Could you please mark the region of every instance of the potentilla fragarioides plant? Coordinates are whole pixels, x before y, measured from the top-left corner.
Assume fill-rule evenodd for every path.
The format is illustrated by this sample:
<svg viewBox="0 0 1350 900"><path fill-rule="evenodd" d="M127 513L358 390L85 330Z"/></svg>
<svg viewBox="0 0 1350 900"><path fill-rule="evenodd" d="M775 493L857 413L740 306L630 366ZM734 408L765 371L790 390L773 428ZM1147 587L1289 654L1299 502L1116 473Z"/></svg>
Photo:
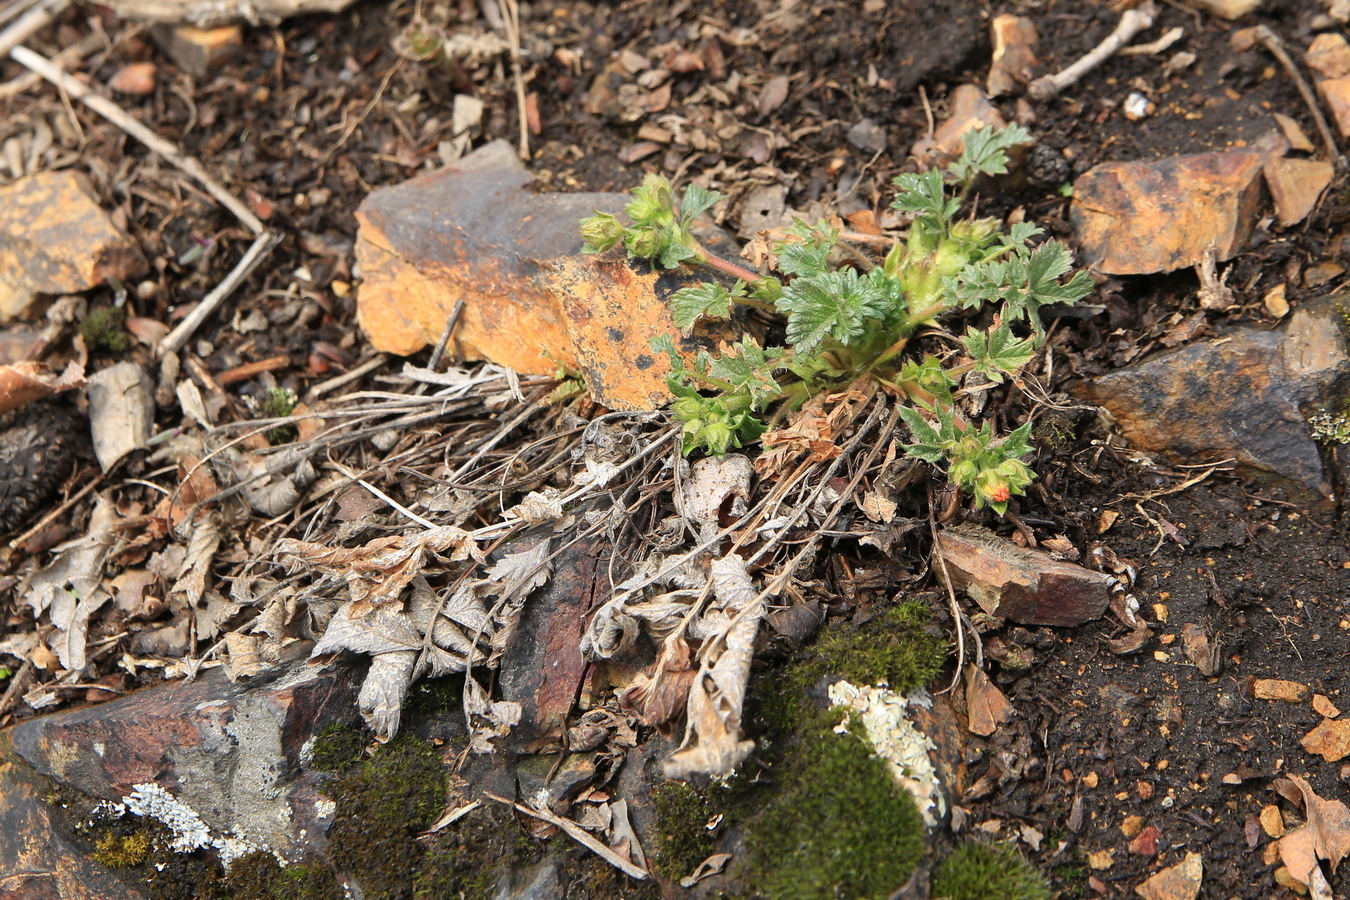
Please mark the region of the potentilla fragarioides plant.
<svg viewBox="0 0 1350 900"><path fill-rule="evenodd" d="M667 269L692 263L731 276L731 286L713 280L678 291L669 299L673 322L687 334L700 319L726 319L737 305L752 306L782 316L786 346L765 348L746 336L718 355L703 350L688 365L668 335L652 341L671 358L672 413L683 425L683 449L722 455L757 439L767 428L766 416L782 405L794 410L812 396L870 377L905 399L900 414L912 434L907 454L945 468L950 482L974 496L976 508L988 505L1002 515L1012 497L1022 494L1035 475L1021 459L1029 453L1030 424L1000 437L989 422L969 422L957 409L953 393L966 375L976 372L997 384L1018 373L1045 339L1039 311L1048 304L1072 304L1092 291L1087 273L1073 273L1070 251L1057 241L1035 242L1043 230L1023 221L1004 231L997 219L959 217L967 196L978 177L1006 173L1010 148L1030 141L1027 131L1016 126L967 132L960 157L944 169L898 176L892 208L912 216L907 234L874 266L856 254L837 253L841 234L824 220L811 225L799 219L774 247L777 275L760 276L707 252L691 234L692 221L724 197L691 184L677 206L668 180L649 173L625 210L627 222L601 212L581 222L589 252L604 252L621 244L629 255ZM965 352L947 359L916 353L910 345L920 330L950 312L996 306L991 325L982 330L968 328L960 339Z"/></svg>

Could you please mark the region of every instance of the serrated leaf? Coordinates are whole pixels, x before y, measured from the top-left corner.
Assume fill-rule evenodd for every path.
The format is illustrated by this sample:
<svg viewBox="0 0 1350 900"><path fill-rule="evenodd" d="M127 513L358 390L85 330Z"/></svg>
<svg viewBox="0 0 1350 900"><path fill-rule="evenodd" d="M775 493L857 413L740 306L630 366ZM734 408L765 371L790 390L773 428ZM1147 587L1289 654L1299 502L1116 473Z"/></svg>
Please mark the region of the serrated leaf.
<svg viewBox="0 0 1350 900"><path fill-rule="evenodd" d="M1031 452L1029 441L1032 426L1032 422L1027 422L1012 432L1004 439L1000 448L1005 458L1015 458L1023 456Z"/></svg>
<svg viewBox="0 0 1350 900"><path fill-rule="evenodd" d="M953 218L960 209L960 201L954 198L947 198L942 173L934 169L921 173L906 173L896 177L893 182L899 191L891 204L892 208L902 211L915 213L918 217L927 219L934 224L943 226Z"/></svg>
<svg viewBox="0 0 1350 900"><path fill-rule="evenodd" d="M945 455L939 433L918 411L903 405L898 411L900 416L909 428L915 443L903 446L906 454L933 464L941 462Z"/></svg>
<svg viewBox="0 0 1350 900"><path fill-rule="evenodd" d="M682 288L674 293L669 300L672 319L675 325L687 334L700 318L724 319L729 317L734 300L746 297L745 284L738 279L730 290L716 282L707 282Z"/></svg>
<svg viewBox="0 0 1350 900"><path fill-rule="evenodd" d="M689 184L686 188L680 204L680 222L686 226L693 222L697 217L717 203L726 199L726 195L706 189L696 184Z"/></svg>
<svg viewBox="0 0 1350 900"><path fill-rule="evenodd" d="M787 235L797 239L776 242L773 249L778 261L778 269L788 276L809 277L826 273L828 257L838 240L838 230L831 228L823 219L812 225L798 218L786 231Z"/></svg>
<svg viewBox="0 0 1350 900"><path fill-rule="evenodd" d="M782 396L782 390L775 378L775 373L785 368L782 358L784 352L782 348L762 348L752 340L745 340L736 343L732 348L737 354L724 354L711 362L707 374L730 383L738 392L744 392L750 397L752 409L762 409Z"/></svg>
<svg viewBox="0 0 1350 900"><path fill-rule="evenodd" d="M1007 172L1008 158L1006 151L1013 147L1031 142L1031 135L1022 126L1015 124L1000 129L988 128L973 129L963 135L963 150L959 158L948 167L948 173L957 183L966 183L982 174L987 175L1003 174Z"/></svg>
<svg viewBox="0 0 1350 900"><path fill-rule="evenodd" d="M1033 357L1035 351L1034 340L1016 338L1006 323L1001 321L986 332L968 329L962 341L977 371L996 383L1002 383L1005 375L1013 375Z"/></svg>
<svg viewBox="0 0 1350 900"><path fill-rule="evenodd" d="M873 282L859 277L856 270L847 268L812 277L799 277L785 287L778 307L787 314L786 334L796 353L811 354L828 337L848 346L866 333L868 319L882 319L886 313L885 296Z"/></svg>

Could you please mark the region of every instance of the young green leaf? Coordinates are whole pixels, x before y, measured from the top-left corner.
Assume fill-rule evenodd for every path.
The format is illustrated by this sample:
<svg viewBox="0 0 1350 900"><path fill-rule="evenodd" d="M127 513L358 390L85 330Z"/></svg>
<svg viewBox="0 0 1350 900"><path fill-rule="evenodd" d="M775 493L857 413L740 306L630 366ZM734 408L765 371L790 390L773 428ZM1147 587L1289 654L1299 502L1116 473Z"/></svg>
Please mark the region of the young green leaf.
<svg viewBox="0 0 1350 900"><path fill-rule="evenodd" d="M897 411L910 430L915 443L902 446L907 455L934 464L941 462L945 455L945 442L939 433L919 412L908 406L903 406Z"/></svg>
<svg viewBox="0 0 1350 900"><path fill-rule="evenodd" d="M925 172L901 174L893 180L898 192L891 204L892 208L900 211L914 213L919 220L930 227L944 229L960 209L960 200L946 197L942 173L933 168Z"/></svg>
<svg viewBox="0 0 1350 900"><path fill-rule="evenodd" d="M1017 339L1005 322L1000 320L985 333L969 328L961 340L977 371L996 383L1002 383L1004 376L1014 375L1034 356L1035 348L1033 339Z"/></svg>
<svg viewBox="0 0 1350 900"><path fill-rule="evenodd" d="M784 354L783 348L762 348L752 340L746 339L733 344L731 349L739 352L733 354L725 353L711 361L707 375L729 383L735 392L747 394L752 409L762 410L782 396L782 389L774 375L785 368L782 358Z"/></svg>
<svg viewBox="0 0 1350 900"><path fill-rule="evenodd" d="M1006 174L1008 162L1007 149L1032 142L1031 136L1022 126L1015 124L1001 129L981 128L968 131L963 135L963 149L959 158L948 167L949 176L958 183L967 184L980 175Z"/></svg>
<svg viewBox="0 0 1350 900"><path fill-rule="evenodd" d="M726 195L705 189L695 184L689 184L686 188L680 204L680 221L683 226L687 227L700 215L717 203L726 199Z"/></svg>
<svg viewBox="0 0 1350 900"><path fill-rule="evenodd" d="M807 277L823 274L828 270L827 263L828 257L838 240L838 230L830 227L823 219L812 225L798 218L785 232L794 240L786 240L775 243L773 251L777 257L779 270L788 276Z"/></svg>
<svg viewBox="0 0 1350 900"><path fill-rule="evenodd" d="M846 268L810 277L799 277L785 287L777 306L787 314L786 336L798 354L809 354L815 351L827 337L846 345L852 344L866 333L868 319L882 319L886 314L886 296L873 282L859 277L857 270Z"/></svg>
<svg viewBox="0 0 1350 900"><path fill-rule="evenodd" d="M746 297L746 285L738 279L730 290L715 282L706 282L682 288L670 296L669 303L673 323L687 335L699 318L728 319L735 301Z"/></svg>

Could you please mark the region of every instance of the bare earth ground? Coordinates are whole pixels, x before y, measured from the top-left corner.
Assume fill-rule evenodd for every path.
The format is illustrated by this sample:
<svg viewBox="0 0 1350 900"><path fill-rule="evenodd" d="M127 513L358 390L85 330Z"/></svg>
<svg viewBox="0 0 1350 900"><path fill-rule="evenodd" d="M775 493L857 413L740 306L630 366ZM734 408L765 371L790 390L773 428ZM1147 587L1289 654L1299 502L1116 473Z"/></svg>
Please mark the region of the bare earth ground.
<svg viewBox="0 0 1350 900"><path fill-rule="evenodd" d="M1304 774L1321 796L1347 798L1350 768L1309 755L1298 742L1318 721L1307 705L1255 701L1252 678L1297 680L1345 707L1346 660L1350 658L1350 557L1340 502L1314 504L1277 483L1247 482L1224 470L1179 493L1164 493L1196 472L1137 462L1085 410L1068 419L1066 439L1041 445L1035 467L1042 481L1021 506L1020 517L1039 539L1062 536L1080 548L1100 540L1139 571L1136 592L1158 625L1158 639L1138 654L1116 655L1105 642L1122 634L1114 620L1068 629L1010 629L997 637L1031 653L1028 667L993 664L990 671L1018 710L1012 725L972 743L967 762L977 789L958 799L965 828L1007 837L1029 827L1045 838L1022 848L1066 896L1089 896L1087 854L1114 849L1114 864L1092 874L1116 897L1154 869L1151 858L1127 853L1121 826L1139 814L1159 829L1166 852L1201 851L1208 867L1203 897L1270 897L1279 893L1253 837L1254 816L1277 799L1268 784L1276 773ZM952 86L982 79L989 60L988 15L1013 10L1037 22L1046 70L1056 71L1106 35L1119 16L1101 4L1063 0L1016 3L691 3L627 2L611 6L543 1L521 10L528 74L540 121L531 164L542 190L623 190L650 167L686 179L710 172L733 200L725 221L735 231L747 196L758 185L788 184L788 205L804 210L880 208L932 113L940 120ZM351 259L355 209L368 192L438 164L438 144L450 137L453 94L472 93L487 105L473 142L517 137L517 112L510 72L498 62L457 66L419 63L395 52L415 14L411 3L361 2L347 13L249 30L238 58L209 80L163 74L153 94L119 101L243 194L250 189L273 204L272 222L289 237L194 347L210 374L284 354L287 366L228 389L234 414L247 417L243 398L274 382L300 392L370 356L354 323ZM994 215L1019 207L1058 237L1068 236L1061 186L1099 161L1153 158L1255 142L1281 111L1316 133L1299 95L1267 55L1228 49L1229 24L1165 5L1154 34L1182 24L1199 64L1167 77L1152 56L1117 57L1055 102L1038 106L1029 126L1046 153L1006 195L980 198ZM88 170L152 261L159 290L132 301L139 315L166 322L216 284L249 241L231 217L113 128L80 111L84 137L69 163ZM1096 317L1058 320L1052 336L1065 379L1100 374L1139 357L1196 305L1196 279L1184 275L1110 280L1088 301L1104 308ZM745 41L718 43L722 65L675 75L666 106L621 122L585 111L583 97L611 54L687 44L708 23ZM1268 323L1259 298L1292 269L1339 258L1350 207L1340 178L1304 227L1269 238L1233 261L1239 309L1210 314L1210 324ZM104 82L129 60L158 57L143 35L86 7L30 44L49 53L102 26L112 44L92 57L88 75ZM11 576L61 538L80 533L90 505L86 499L48 533L0 554L0 607L11 630L32 628ZM19 134L63 102L53 89L35 87L4 98L0 139ZM1222 672L1208 679L1182 664L1177 628L1204 623L1221 644ZM1258 18L1294 45L1306 45L1319 3L1270 0ZM641 124L669 127L674 114L704 149L662 146L630 162ZM859 590L833 579L834 613L852 615L895 588L898 578ZM1150 91L1159 112L1132 123L1117 108L1133 89ZM921 572L926 548L918 533L897 546L896 569ZM778 75L791 79L782 103L763 109L752 98ZM115 671L112 653L99 657L106 683L126 691L142 682ZM422 11L429 20L478 17L473 3ZM848 131L866 118L880 135L859 147ZM271 327L244 334L232 326L257 310ZM880 565L865 550L840 547L863 570ZM123 634L127 625L109 621L91 630L90 639ZM1327 290L1290 287L1293 306ZM77 490L94 472L87 460L66 488ZM1098 534L1104 510L1120 513L1111 530ZM1331 882L1339 896L1350 891L1344 871ZM731 72L738 73L743 94L727 91ZM32 713L18 705L0 723Z"/></svg>

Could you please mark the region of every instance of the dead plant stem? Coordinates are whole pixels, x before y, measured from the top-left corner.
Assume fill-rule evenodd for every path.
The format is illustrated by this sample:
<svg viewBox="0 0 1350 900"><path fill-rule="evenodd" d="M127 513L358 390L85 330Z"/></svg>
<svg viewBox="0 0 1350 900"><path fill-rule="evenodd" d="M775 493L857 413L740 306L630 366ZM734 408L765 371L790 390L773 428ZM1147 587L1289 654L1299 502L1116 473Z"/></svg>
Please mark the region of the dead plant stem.
<svg viewBox="0 0 1350 900"><path fill-rule="evenodd" d="M1139 7L1125 11L1115 30L1096 47L1059 73L1040 77L1029 84L1028 93L1033 100L1042 101L1048 100L1079 81L1082 77L1116 53L1142 31L1152 26L1157 12L1156 4L1151 0L1146 0Z"/></svg>

